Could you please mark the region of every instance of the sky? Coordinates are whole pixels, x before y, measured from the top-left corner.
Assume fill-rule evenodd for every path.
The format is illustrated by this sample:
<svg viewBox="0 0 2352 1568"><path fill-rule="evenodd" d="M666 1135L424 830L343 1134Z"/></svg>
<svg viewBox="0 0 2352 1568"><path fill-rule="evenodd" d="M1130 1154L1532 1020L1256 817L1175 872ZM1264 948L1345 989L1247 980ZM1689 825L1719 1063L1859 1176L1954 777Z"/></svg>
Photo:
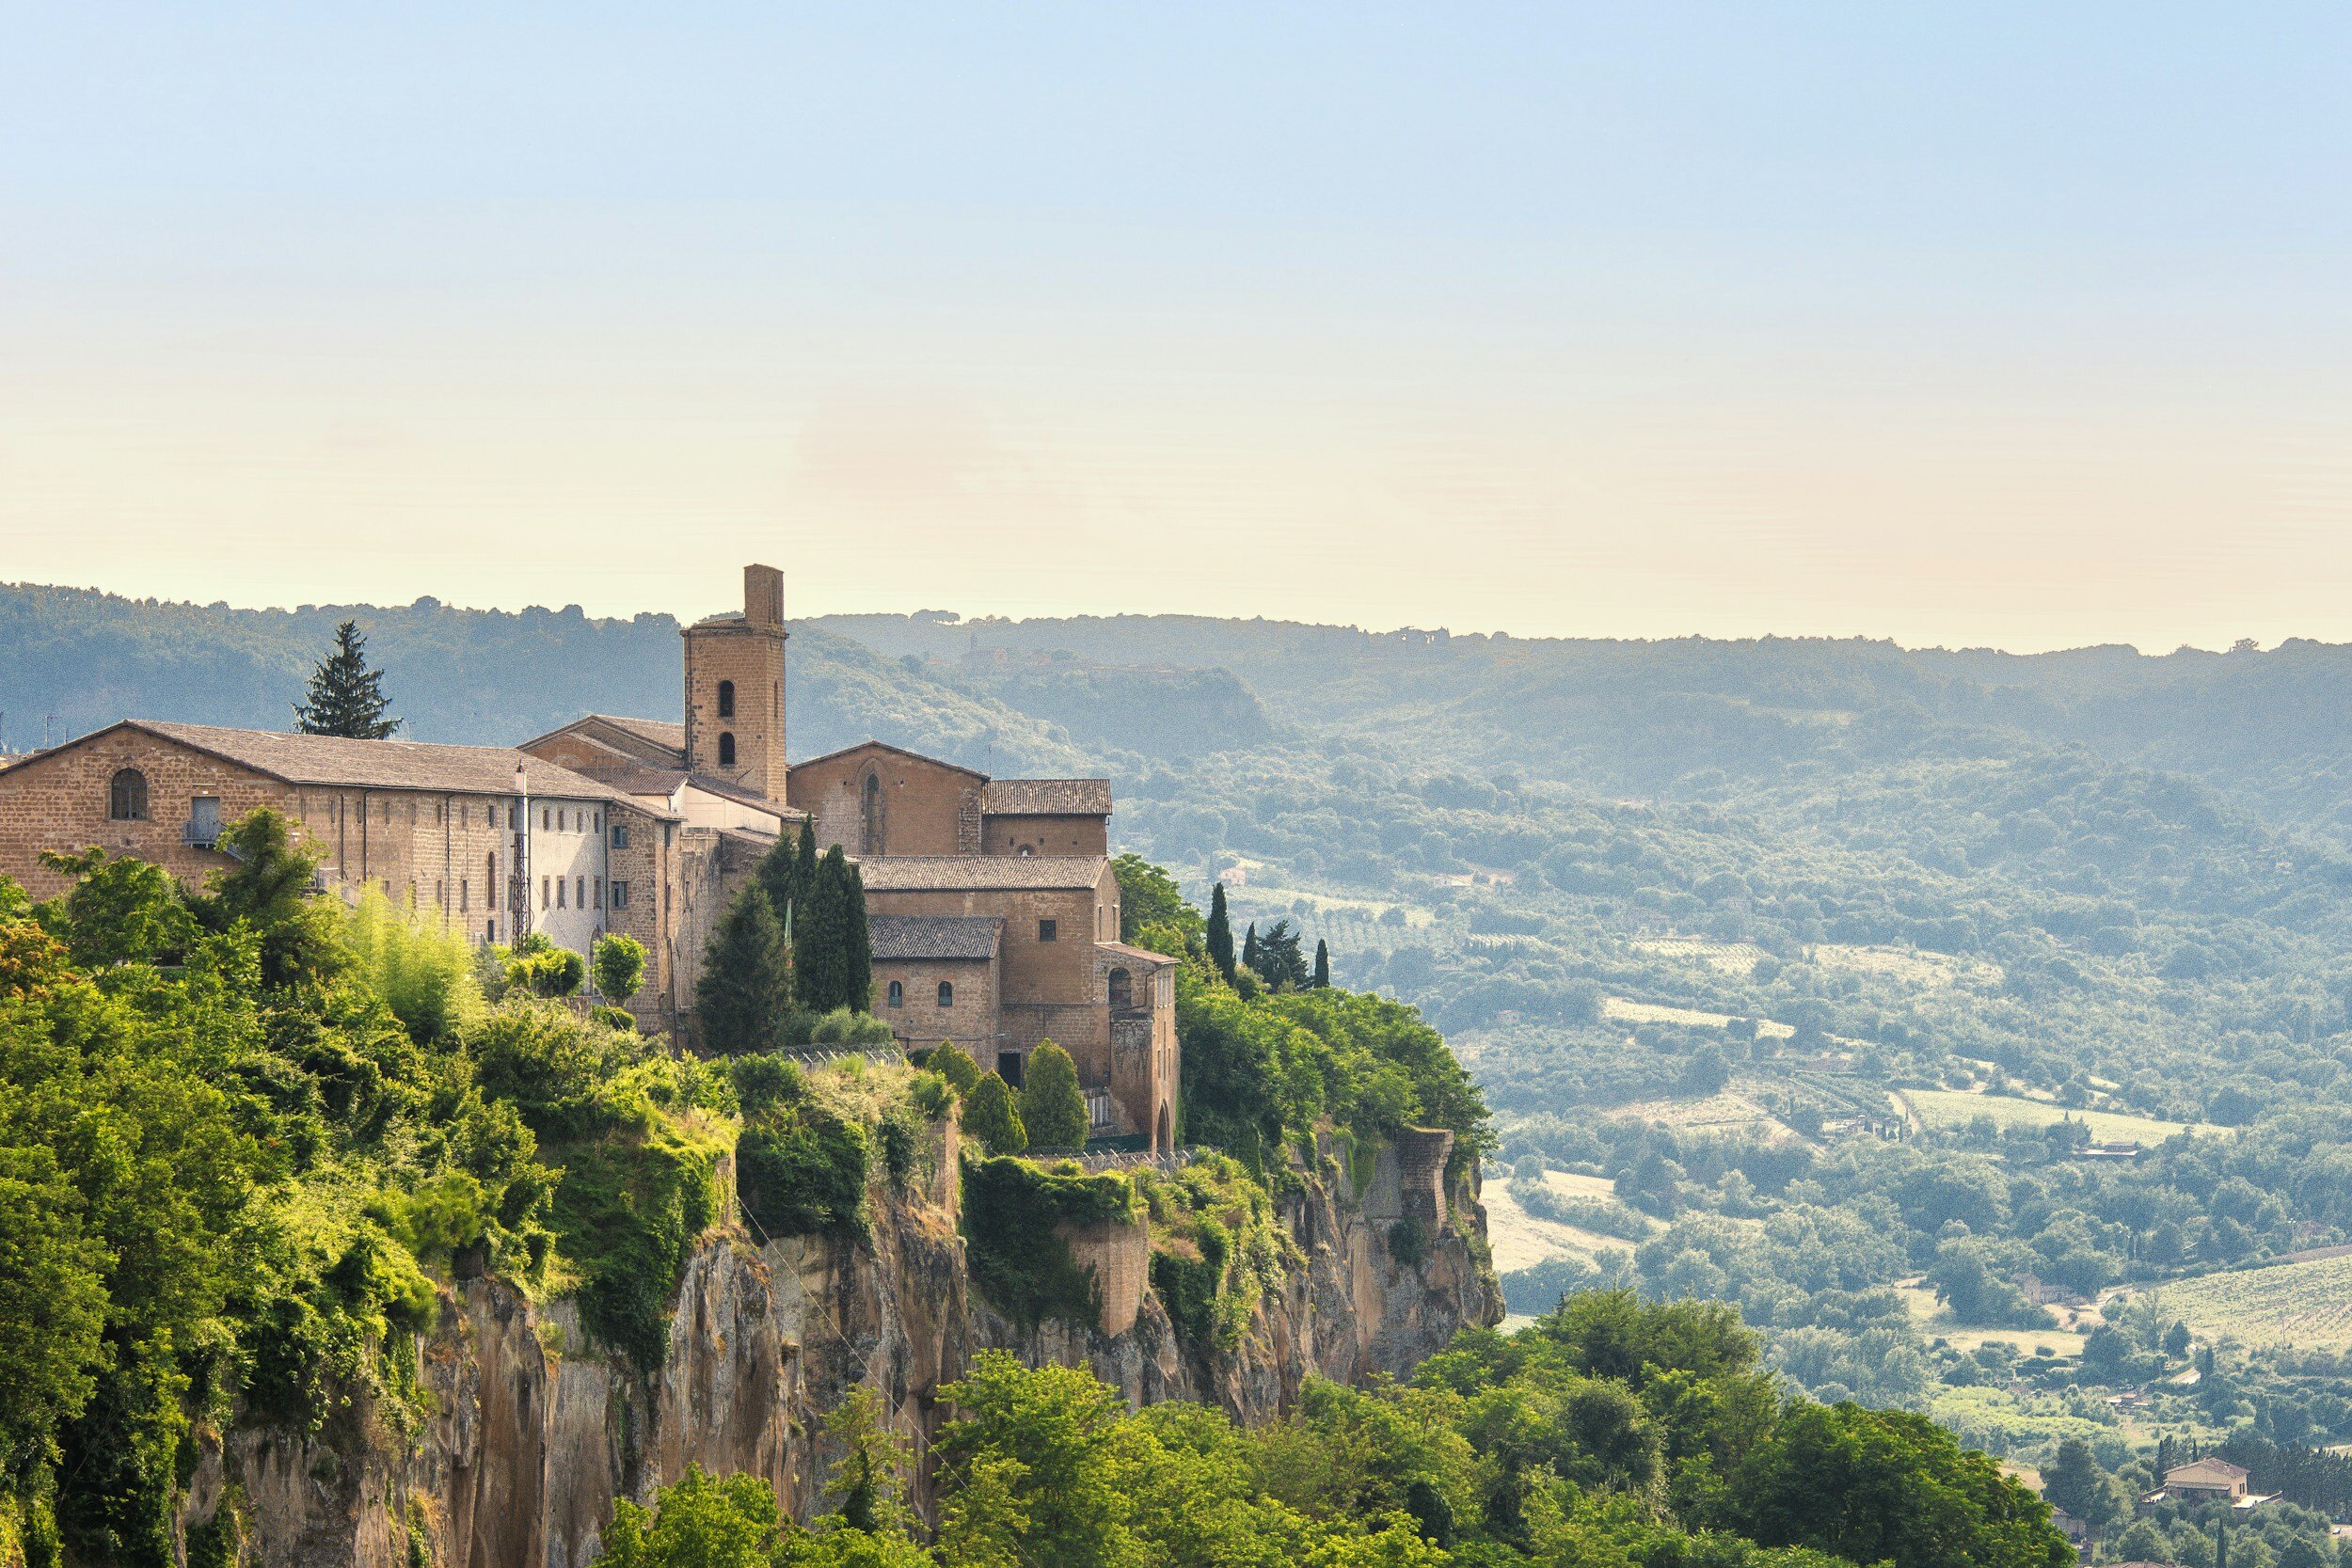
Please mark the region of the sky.
<svg viewBox="0 0 2352 1568"><path fill-rule="evenodd" d="M2125 4L835 6L0 4L0 578L240 605L408 600L698 614L731 604L744 560L783 565L791 613L932 609L1009 615L1173 611L1570 636L1871 635L1921 645L2199 644L2352 632L2352 7Z"/></svg>

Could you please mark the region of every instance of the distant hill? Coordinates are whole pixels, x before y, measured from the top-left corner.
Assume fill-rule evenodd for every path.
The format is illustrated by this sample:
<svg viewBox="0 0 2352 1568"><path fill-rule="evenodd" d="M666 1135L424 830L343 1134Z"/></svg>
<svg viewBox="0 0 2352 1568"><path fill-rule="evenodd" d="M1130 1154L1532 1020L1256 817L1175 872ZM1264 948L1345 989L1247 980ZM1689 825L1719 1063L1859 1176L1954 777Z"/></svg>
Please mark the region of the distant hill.
<svg viewBox="0 0 2352 1568"><path fill-rule="evenodd" d="M2274 1061L2255 1098L2352 1088L2352 1071L2286 1069L2344 1033L2352 974L2352 648L2297 641L2277 651L2147 656L2111 647L2037 656L1913 649L1867 640L1534 640L1168 616L1011 621L925 615L822 617L794 625L789 695L791 754L804 757L872 735L998 772L1104 770L1119 781L1120 843L1166 861L1198 889L1223 875L1242 920L1293 919L1331 942L1341 977L1414 998L1480 1054L1499 1106L1637 1094L1673 1081L1691 1041L1661 1024L1633 1050L1594 1000L1817 1024L1934 1077L1949 1053L2057 1082L2083 1070L2130 1087L2132 1110L2202 1120L2224 1058ZM680 688L678 624L667 615L596 620L575 610L462 610L437 603L259 612L29 586L0 589L0 734L15 746L135 714L278 727L338 619L358 619L417 738L511 742L591 710L671 715ZM1876 949L1945 955L1946 968L1867 958ZM1691 963L1692 942L1728 943L1732 958Z"/></svg>

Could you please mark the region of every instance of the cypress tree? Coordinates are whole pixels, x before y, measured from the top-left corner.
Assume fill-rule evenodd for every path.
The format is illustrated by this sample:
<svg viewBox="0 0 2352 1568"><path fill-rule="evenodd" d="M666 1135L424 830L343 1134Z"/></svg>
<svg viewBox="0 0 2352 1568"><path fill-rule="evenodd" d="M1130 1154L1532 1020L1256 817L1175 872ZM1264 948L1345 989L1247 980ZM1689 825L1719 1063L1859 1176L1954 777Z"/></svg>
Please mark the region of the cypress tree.
<svg viewBox="0 0 2352 1568"><path fill-rule="evenodd" d="M1229 986L1235 976L1235 960L1224 886L1220 880L1215 885L1205 935L1205 946L1210 958Z"/></svg>
<svg viewBox="0 0 2352 1568"><path fill-rule="evenodd" d="M1041 1042L1030 1053L1020 1096L1021 1119L1032 1146L1041 1148L1081 1148L1085 1143L1090 1121L1073 1057L1051 1039Z"/></svg>
<svg viewBox="0 0 2352 1568"><path fill-rule="evenodd" d="M1325 940L1318 939L1314 958L1312 974L1311 985L1316 989L1327 989L1331 983L1328 949Z"/></svg>
<svg viewBox="0 0 2352 1568"><path fill-rule="evenodd" d="M699 989L697 1009L707 1049L728 1055L772 1050L780 1043L791 987L791 967L784 950L781 928L756 879L740 893L711 939Z"/></svg>
<svg viewBox="0 0 2352 1568"><path fill-rule="evenodd" d="M870 942L861 877L848 863L842 848L835 844L817 863L811 884L803 895L793 931L795 994L803 1006L820 1014L843 1007L865 1012L871 1003Z"/></svg>
<svg viewBox="0 0 2352 1568"><path fill-rule="evenodd" d="M776 845L762 858L756 873L779 923L789 921L788 911L799 906L812 881L816 861L812 829L804 819L797 847L794 843L780 836Z"/></svg>
<svg viewBox="0 0 2352 1568"><path fill-rule="evenodd" d="M304 703L294 705L297 731L307 734L369 739L384 739L399 727L401 720L386 717L390 703L382 690L383 673L369 670L364 655L365 640L352 620L338 626L333 649L310 676Z"/></svg>
<svg viewBox="0 0 2352 1568"><path fill-rule="evenodd" d="M1027 1147L1027 1134L1009 1086L997 1073L992 1071L982 1074L971 1093L965 1097L961 1121L964 1131L978 1140L988 1152L1000 1155L1019 1153Z"/></svg>
<svg viewBox="0 0 2352 1568"><path fill-rule="evenodd" d="M1260 971L1262 961L1259 942L1254 921L1247 928L1240 964L1255 973Z"/></svg>
<svg viewBox="0 0 2352 1568"><path fill-rule="evenodd" d="M792 885L797 895L804 896L815 885L818 857L812 823L804 818L800 833L792 873Z"/></svg>
<svg viewBox="0 0 2352 1568"><path fill-rule="evenodd" d="M847 937L845 944L844 980L848 990L847 1004L859 1013L870 1011L873 985L871 973L872 952L862 870L854 864L846 867L849 885L845 923Z"/></svg>

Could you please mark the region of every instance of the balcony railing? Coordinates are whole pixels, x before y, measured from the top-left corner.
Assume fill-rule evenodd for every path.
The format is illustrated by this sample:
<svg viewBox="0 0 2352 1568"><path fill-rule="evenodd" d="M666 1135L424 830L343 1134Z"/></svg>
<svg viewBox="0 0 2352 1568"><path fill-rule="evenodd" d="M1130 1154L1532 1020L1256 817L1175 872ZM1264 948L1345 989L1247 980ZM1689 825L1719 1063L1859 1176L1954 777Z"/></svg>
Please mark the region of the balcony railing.
<svg viewBox="0 0 2352 1568"><path fill-rule="evenodd" d="M214 848L222 835L223 826L217 818L210 820L192 818L183 824L181 839L183 845L207 849Z"/></svg>

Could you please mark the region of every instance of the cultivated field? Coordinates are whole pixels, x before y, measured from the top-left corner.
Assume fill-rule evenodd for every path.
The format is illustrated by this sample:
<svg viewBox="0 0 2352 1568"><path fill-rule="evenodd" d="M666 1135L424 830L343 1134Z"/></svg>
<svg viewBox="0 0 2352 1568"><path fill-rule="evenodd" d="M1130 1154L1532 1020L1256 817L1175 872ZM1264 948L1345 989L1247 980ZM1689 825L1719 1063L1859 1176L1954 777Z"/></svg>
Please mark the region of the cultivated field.
<svg viewBox="0 0 2352 1568"><path fill-rule="evenodd" d="M2213 1132L2204 1124L2185 1124L2113 1112L2071 1110L2052 1102L1956 1090L1910 1090L1904 1092L1922 1120L1936 1129L1963 1127L1979 1116L1989 1116L2004 1129L2013 1126L2040 1127L2055 1123L2067 1117L2089 1125L2092 1138L2102 1141L2135 1141L2151 1146L2182 1132Z"/></svg>
<svg viewBox="0 0 2352 1568"><path fill-rule="evenodd" d="M1486 1211L1489 1241L1498 1274L1534 1266L1555 1257L1571 1256L1589 1259L1605 1249L1630 1250L1636 1243L1532 1215L1509 1193L1506 1181L1490 1180L1485 1185L1481 1200ZM1547 1185L1565 1198L1613 1199L1613 1183L1607 1179L1549 1170L1545 1177Z"/></svg>
<svg viewBox="0 0 2352 1568"><path fill-rule="evenodd" d="M1694 1027L1722 1028L1731 1021L1732 1015L1709 1011L1638 1002L1623 998L1610 997L1603 1000L1602 1012L1605 1019L1634 1023L1663 1022ZM1794 1034L1792 1025L1761 1019L1757 1023L1758 1037L1784 1037Z"/></svg>
<svg viewBox="0 0 2352 1568"><path fill-rule="evenodd" d="M2302 1348L2352 1349L2352 1255L2302 1263L2280 1263L2246 1271L2223 1272L2161 1286L2164 1310L2185 1321L2194 1334L2208 1340L2230 1337L2251 1345L2278 1344Z"/></svg>

